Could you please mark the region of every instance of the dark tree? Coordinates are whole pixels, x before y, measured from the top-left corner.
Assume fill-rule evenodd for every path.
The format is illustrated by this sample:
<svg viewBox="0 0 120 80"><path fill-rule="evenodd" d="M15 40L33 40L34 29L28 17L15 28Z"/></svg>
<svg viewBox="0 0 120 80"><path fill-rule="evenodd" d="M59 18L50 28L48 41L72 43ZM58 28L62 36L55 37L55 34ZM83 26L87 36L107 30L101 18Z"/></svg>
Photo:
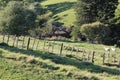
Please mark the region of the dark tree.
<svg viewBox="0 0 120 80"><path fill-rule="evenodd" d="M73 31L75 31L73 36L77 36L76 35L79 31L79 30L81 26L82 25L87 23L91 23L94 22L99 21L103 23L109 23L109 20L115 17L114 12L115 14L115 10L117 6L118 2L118 0L78 0L76 4L75 10L76 12L76 20L77 18L76 24L78 28L77 28L78 31L75 30L77 29L74 30L73 28Z"/></svg>

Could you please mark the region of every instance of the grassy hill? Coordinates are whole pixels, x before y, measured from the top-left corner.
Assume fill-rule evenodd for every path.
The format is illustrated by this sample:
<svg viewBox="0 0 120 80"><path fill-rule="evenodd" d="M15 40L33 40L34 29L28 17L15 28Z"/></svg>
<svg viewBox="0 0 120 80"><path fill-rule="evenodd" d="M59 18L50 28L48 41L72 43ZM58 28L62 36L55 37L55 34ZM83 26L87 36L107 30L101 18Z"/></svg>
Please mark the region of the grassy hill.
<svg viewBox="0 0 120 80"><path fill-rule="evenodd" d="M116 68L116 69L114 68L96 65L89 63L84 63L77 60L75 60L71 58L65 57L61 57L50 53L37 51L28 51L6 46L7 47L0 46L0 79L3 80L119 80L120 78L120 69Z"/></svg>
<svg viewBox="0 0 120 80"><path fill-rule="evenodd" d="M58 48L57 45L54 49L54 52L57 54L52 53L45 51L42 50L44 45L43 40L40 40L39 47L39 48L37 51L36 49L32 50L28 50L21 48L22 41L22 37L19 37L19 48L15 47L12 47L12 45L14 37L11 37L10 40L9 45L11 46L0 44L0 80L120 80L120 68L115 65L114 64L110 66L106 65L102 65L102 58L100 57L102 53L96 53L95 58L95 64L82 61L82 58L78 56L82 56L82 54L80 51L77 55L76 52L71 53L71 51L67 51L67 53L65 53L66 51L67 50L63 50L63 54L69 54L70 55L63 56L59 56L59 51L55 52ZM93 44L86 43L82 42L62 41L55 41L58 43L64 43L64 45L71 45L84 48L91 50L93 50L95 46L95 50L99 50L104 51L103 48L104 47L114 47L112 46L108 46L96 44L95 43L93 48ZM31 39L30 44L31 48L34 41L34 39ZM117 49L117 57L119 57L119 53L120 49L118 47ZM27 45L27 41L28 39L26 36L25 45ZM2 36L0 36L0 42L2 42ZM7 40L7 35L5 38L5 43ZM34 43L36 44L38 40ZM106 57L106 61L107 63L107 59ZM51 42L51 41L52 40L48 41ZM35 45L34 48L36 48ZM45 47L48 48L48 46ZM60 48L58 49L60 50ZM16 44L15 45L16 47ZM112 55L112 52L111 53ZM77 56L74 56L75 55ZM107 58L107 55L106 56Z"/></svg>
<svg viewBox="0 0 120 80"><path fill-rule="evenodd" d="M46 0L42 2L42 5L46 7L47 7L48 10L52 11L54 16L53 15L53 19L56 21L60 21L58 22L64 23L65 26L70 26L74 24L72 23L74 23L76 19L75 18L75 12L73 8L75 3L76 3L77 0Z"/></svg>

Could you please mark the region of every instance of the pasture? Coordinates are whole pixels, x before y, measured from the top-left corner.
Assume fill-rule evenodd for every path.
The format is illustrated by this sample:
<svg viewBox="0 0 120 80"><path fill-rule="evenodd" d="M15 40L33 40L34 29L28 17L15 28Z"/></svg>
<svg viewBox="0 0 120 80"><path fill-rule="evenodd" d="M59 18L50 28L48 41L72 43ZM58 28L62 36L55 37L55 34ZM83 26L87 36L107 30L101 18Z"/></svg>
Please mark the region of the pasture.
<svg viewBox="0 0 120 80"><path fill-rule="evenodd" d="M46 0L41 3L41 4L49 10L53 12L53 20L60 22L62 25L64 23L65 26L69 26L73 25L76 20L75 17L74 4L75 4L77 0Z"/></svg>
<svg viewBox="0 0 120 80"><path fill-rule="evenodd" d="M13 79L16 80L41 80L87 80L119 80L120 78L120 68L117 66L119 57L120 57L119 51L120 51L118 47L116 50L116 52L114 52L110 50L110 57L108 57L108 52L104 51L104 47L108 47L111 48L115 46L107 46L103 45L93 44L82 42L75 42L68 40L52 40L48 39L44 40L40 40L36 38L37 39L31 37L30 40L29 49L27 50L28 37L26 36L24 40L24 46L22 46L23 42L23 36L19 37L19 39L18 40L17 36L15 41L14 38L15 36L10 36L9 39L8 46L7 44L8 38L7 34L4 38L4 42L5 44L2 43L0 46L0 65L0 79L3 80ZM104 66L103 63L103 58L102 56L104 52L106 52L106 58L105 56ZM92 59L93 55L92 51L95 51L94 62L95 63L92 63ZM62 54L60 55L61 46L62 42L63 44ZM77 50L70 48L73 47L77 47L79 50L79 51L75 51ZM0 41L3 42L3 36L0 36ZM115 54L116 56L116 58L112 57L113 55L111 54ZM52 44L54 43L54 49L52 45ZM84 50L86 52L81 51L80 50ZM37 45L39 47L36 49ZM116 60L114 63L114 59L116 59ZM108 65L108 61L109 59L109 63ZM14 47L13 45L14 42ZM34 47L33 45L34 42ZM89 59L88 57L89 54ZM39 44L38 42L39 40Z"/></svg>

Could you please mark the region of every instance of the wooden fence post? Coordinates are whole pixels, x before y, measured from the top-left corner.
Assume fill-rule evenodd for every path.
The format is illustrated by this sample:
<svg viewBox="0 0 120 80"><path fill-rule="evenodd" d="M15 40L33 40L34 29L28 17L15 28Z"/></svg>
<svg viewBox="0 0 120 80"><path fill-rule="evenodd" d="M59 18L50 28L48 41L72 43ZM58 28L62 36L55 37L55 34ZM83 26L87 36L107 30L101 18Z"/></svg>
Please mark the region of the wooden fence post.
<svg viewBox="0 0 120 80"><path fill-rule="evenodd" d="M45 51L45 48L46 40L44 39L43 51L44 49Z"/></svg>
<svg viewBox="0 0 120 80"><path fill-rule="evenodd" d="M25 37L24 35L22 44L22 48L23 50L24 46Z"/></svg>
<svg viewBox="0 0 120 80"><path fill-rule="evenodd" d="M34 40L33 44L32 49L34 49L34 46L36 39L35 37Z"/></svg>
<svg viewBox="0 0 120 80"><path fill-rule="evenodd" d="M84 61L85 59L85 50L83 50L82 60Z"/></svg>
<svg viewBox="0 0 120 80"><path fill-rule="evenodd" d="M48 51L49 53L49 49L51 44L52 43L48 42Z"/></svg>
<svg viewBox="0 0 120 80"><path fill-rule="evenodd" d="M63 42L61 45L60 52L60 57L62 54L63 46Z"/></svg>
<svg viewBox="0 0 120 80"><path fill-rule="evenodd" d="M88 62L90 60L90 56L91 52L89 50L88 57Z"/></svg>
<svg viewBox="0 0 120 80"><path fill-rule="evenodd" d="M10 34L9 36L8 34L7 45L9 42Z"/></svg>
<svg viewBox="0 0 120 80"><path fill-rule="evenodd" d="M16 47L18 47L19 36L18 35L16 43Z"/></svg>
<svg viewBox="0 0 120 80"><path fill-rule="evenodd" d="M113 61L115 64L116 60L116 54L112 57L114 58Z"/></svg>
<svg viewBox="0 0 120 80"><path fill-rule="evenodd" d="M2 40L3 44L5 39L5 34L3 34L3 42Z"/></svg>
<svg viewBox="0 0 120 80"><path fill-rule="evenodd" d="M94 58L95 54L95 51L93 51L92 58L92 63L94 63L94 59L96 58Z"/></svg>
<svg viewBox="0 0 120 80"><path fill-rule="evenodd" d="M30 38L29 36L27 46L27 50L29 50Z"/></svg>
<svg viewBox="0 0 120 80"><path fill-rule="evenodd" d="M108 64L110 64L110 50L108 53Z"/></svg>
<svg viewBox="0 0 120 80"><path fill-rule="evenodd" d="M55 40L52 44L52 54L54 50L54 46Z"/></svg>
<svg viewBox="0 0 120 80"><path fill-rule="evenodd" d="M36 49L37 51L38 47L40 41L38 39L37 47L36 45Z"/></svg>
<svg viewBox="0 0 120 80"><path fill-rule="evenodd" d="M103 65L105 62L105 52L102 57L103 57Z"/></svg>
<svg viewBox="0 0 120 80"><path fill-rule="evenodd" d="M16 39L16 34L13 41L13 47L14 47Z"/></svg>

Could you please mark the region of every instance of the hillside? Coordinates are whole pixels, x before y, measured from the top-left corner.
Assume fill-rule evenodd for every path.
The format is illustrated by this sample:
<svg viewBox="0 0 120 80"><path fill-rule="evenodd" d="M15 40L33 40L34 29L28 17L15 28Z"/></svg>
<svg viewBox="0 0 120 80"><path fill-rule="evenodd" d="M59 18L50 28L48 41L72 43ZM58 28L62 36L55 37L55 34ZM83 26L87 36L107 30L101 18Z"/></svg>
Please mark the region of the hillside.
<svg viewBox="0 0 120 80"><path fill-rule="evenodd" d="M106 67L101 66L87 63L84 63L80 61L72 59L72 58L65 57L61 57L53 54L40 52L41 51L28 51L15 48L10 47L6 47L0 46L0 79L3 80L120 80L120 76L119 78L120 73L120 69L118 69Z"/></svg>
<svg viewBox="0 0 120 80"><path fill-rule="evenodd" d="M60 23L64 23L65 26L69 26L73 25L73 24L75 21L75 15L74 8L73 8L75 3L76 3L77 0L46 0L42 2L42 5L46 7L47 7L48 10L52 11L54 16L53 15L53 19L56 21L59 21Z"/></svg>

